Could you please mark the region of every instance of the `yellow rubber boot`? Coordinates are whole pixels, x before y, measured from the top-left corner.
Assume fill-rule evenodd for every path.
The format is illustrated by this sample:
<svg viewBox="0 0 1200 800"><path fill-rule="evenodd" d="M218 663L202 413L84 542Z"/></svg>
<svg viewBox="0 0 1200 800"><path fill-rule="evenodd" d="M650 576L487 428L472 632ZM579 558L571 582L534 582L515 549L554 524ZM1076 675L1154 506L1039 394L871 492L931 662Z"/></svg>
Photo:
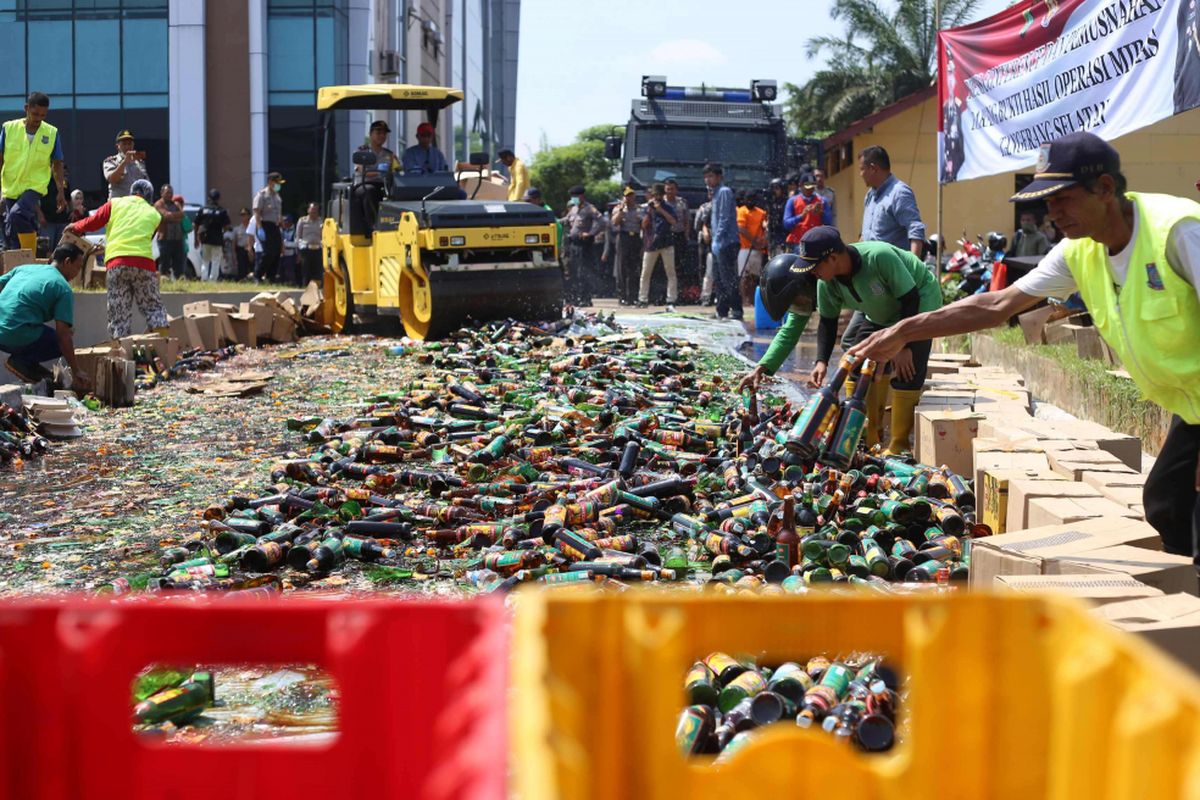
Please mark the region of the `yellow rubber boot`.
<svg viewBox="0 0 1200 800"><path fill-rule="evenodd" d="M892 396L891 431L890 441L885 452L889 455L897 455L901 453L911 451L909 440L913 430L915 409L920 400L923 390L909 390L893 389Z"/></svg>
<svg viewBox="0 0 1200 800"><path fill-rule="evenodd" d="M867 393L865 400L867 417L867 421L864 433L864 441L868 449L882 442L884 417L890 385L887 379L873 382Z"/></svg>
<svg viewBox="0 0 1200 800"><path fill-rule="evenodd" d="M37 243L37 232L31 232L29 233L19 233L17 234L19 242L21 248L30 250L36 257Z"/></svg>

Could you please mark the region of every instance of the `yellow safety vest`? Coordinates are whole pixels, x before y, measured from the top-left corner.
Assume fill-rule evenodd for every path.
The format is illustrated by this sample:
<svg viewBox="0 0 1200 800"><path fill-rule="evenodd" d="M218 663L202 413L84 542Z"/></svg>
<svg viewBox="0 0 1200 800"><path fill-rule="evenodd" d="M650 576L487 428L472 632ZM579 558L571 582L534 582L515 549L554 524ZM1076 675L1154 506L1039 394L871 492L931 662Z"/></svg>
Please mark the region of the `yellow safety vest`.
<svg viewBox="0 0 1200 800"><path fill-rule="evenodd" d="M153 237L162 219L161 214L141 197L136 195L112 198L110 215L106 228L105 255L108 260L121 255L153 259L152 244Z"/></svg>
<svg viewBox="0 0 1200 800"><path fill-rule="evenodd" d="M0 172L0 190L5 198L16 199L27 190L33 190L42 195L46 195L52 174L51 159L57 138L57 129L43 120L32 140L28 141L24 118L4 122L4 155L3 168Z"/></svg>
<svg viewBox="0 0 1200 800"><path fill-rule="evenodd" d="M1096 328L1117 354L1144 396L1191 424L1200 424L1200 303L1195 288L1176 274L1167 261L1166 248L1169 232L1176 223L1185 219L1200 220L1200 204L1187 199L1166 195L1128 192L1137 209L1138 235L1132 246L1127 277L1119 292L1107 267L1106 246L1091 239L1070 240L1065 247L1065 258Z"/></svg>

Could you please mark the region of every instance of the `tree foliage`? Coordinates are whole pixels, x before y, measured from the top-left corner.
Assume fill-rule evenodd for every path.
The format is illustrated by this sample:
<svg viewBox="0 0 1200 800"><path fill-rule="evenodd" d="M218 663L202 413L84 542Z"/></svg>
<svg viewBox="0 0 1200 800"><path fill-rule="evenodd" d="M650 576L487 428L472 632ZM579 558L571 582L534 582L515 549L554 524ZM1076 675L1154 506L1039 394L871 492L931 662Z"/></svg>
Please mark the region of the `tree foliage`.
<svg viewBox="0 0 1200 800"><path fill-rule="evenodd" d="M586 187L588 199L599 207L603 201L617 197L619 182L614 177L614 163L604 157L604 138L614 130L613 125L596 125L579 132L575 142L553 148L544 142L529 163L531 185L539 188L546 203L559 212L564 210L569 199L568 191L572 185L582 184Z"/></svg>
<svg viewBox="0 0 1200 800"><path fill-rule="evenodd" d="M897 0L887 3L877 0L835 0L830 16L846 25L843 37L819 36L806 41L806 54L822 65L802 84L785 83L784 115L795 134L805 136L825 136L933 83L936 67L935 0ZM973 19L980 0L941 0L943 28L957 27Z"/></svg>

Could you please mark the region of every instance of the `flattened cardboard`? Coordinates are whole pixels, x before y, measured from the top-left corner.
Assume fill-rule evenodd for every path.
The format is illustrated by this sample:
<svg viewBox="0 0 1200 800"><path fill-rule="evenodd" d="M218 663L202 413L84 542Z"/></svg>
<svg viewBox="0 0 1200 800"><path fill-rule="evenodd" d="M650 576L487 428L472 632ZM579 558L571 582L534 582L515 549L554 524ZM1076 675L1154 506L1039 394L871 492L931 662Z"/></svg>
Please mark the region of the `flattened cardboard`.
<svg viewBox="0 0 1200 800"><path fill-rule="evenodd" d="M1161 540L1157 531L1145 522L1123 518L1099 518L1071 524L1031 529L976 539L972 548L970 582L971 588L989 588L997 575L1024 575L1053 574L1062 572L1054 567L1059 559L1073 555L1120 545L1130 545L1138 548L1161 549Z"/></svg>
<svg viewBox="0 0 1200 800"><path fill-rule="evenodd" d="M1019 479L1011 482L1008 487L1007 510L1008 530L1019 530L1036 526L1029 523L1029 505L1031 500L1041 498L1063 497L1080 499L1101 497L1099 490L1085 484L1066 480L1056 473L1050 472L1052 479L1028 480Z"/></svg>
<svg viewBox="0 0 1200 800"><path fill-rule="evenodd" d="M1008 575L995 577L994 585L997 591L1033 592L1066 595L1099 605L1141 598L1162 596L1163 592L1159 589L1145 584L1130 575L1117 574Z"/></svg>
<svg viewBox="0 0 1200 800"><path fill-rule="evenodd" d="M1200 600L1191 594L1177 593L1110 604L1093 609L1092 613L1121 630L1140 636L1195 670L1200 670Z"/></svg>
<svg viewBox="0 0 1200 800"><path fill-rule="evenodd" d="M1139 516L1126 507L1104 497L1075 498L1071 497L1043 497L1030 500L1028 506L1026 524L1031 528L1062 524L1067 524L1088 519L1107 517L1123 517L1135 520Z"/></svg>
<svg viewBox="0 0 1200 800"><path fill-rule="evenodd" d="M1179 592L1196 595L1198 591L1198 582L1196 568L1190 557L1143 549L1126 545L1118 545L1074 554L1058 559L1056 571L1064 574L1079 573L1116 573L1130 576L1165 593Z"/></svg>
<svg viewBox="0 0 1200 800"><path fill-rule="evenodd" d="M973 468L972 442L976 436L981 416L966 410L952 411L917 411L916 416L916 457L919 462L935 466L945 466L958 475L969 476Z"/></svg>

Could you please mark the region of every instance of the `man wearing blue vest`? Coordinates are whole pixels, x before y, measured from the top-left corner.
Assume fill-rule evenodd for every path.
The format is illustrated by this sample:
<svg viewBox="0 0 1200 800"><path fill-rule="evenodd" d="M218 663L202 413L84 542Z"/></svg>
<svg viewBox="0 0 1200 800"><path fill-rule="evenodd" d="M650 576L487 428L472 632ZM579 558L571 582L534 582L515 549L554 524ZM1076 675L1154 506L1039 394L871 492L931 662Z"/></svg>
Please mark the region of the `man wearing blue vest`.
<svg viewBox="0 0 1200 800"><path fill-rule="evenodd" d="M1045 200L1049 217L1066 235L1031 272L1004 290L973 296L935 311L914 316L869 337L848 352L878 360L888 360L909 341L965 333L998 325L1049 296L1065 297L1079 290L1099 333L1116 352L1143 395L1174 414L1170 430L1144 488L1145 519L1159 532L1166 552L1192 556L1200 566L1200 325L1200 203L1169 195L1127 192L1118 152L1096 135L1080 131L1042 145L1034 179L1013 201Z"/></svg>
<svg viewBox="0 0 1200 800"><path fill-rule="evenodd" d="M66 182L63 166L63 152L57 129L44 120L50 104L48 96L35 91L28 96L25 107L26 117L5 122L0 130L0 184L5 210L5 246L9 249L22 248L36 250L38 209L41 197L47 195L52 175L57 189L57 211L62 212L67 209Z"/></svg>

